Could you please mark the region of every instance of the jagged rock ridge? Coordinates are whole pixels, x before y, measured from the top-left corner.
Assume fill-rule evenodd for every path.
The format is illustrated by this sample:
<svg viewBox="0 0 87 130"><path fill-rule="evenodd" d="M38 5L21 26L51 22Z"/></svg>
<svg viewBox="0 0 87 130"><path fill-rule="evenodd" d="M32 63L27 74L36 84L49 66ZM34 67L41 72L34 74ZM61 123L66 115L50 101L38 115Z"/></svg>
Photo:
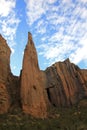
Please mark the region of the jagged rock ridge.
<svg viewBox="0 0 87 130"><path fill-rule="evenodd" d="M33 41L31 33L28 33L28 42L25 49L24 54L22 69L21 74L19 77L15 76L11 73L10 66L10 55L11 51L7 44L5 39L0 35L0 114L5 113L15 108L16 107L20 107L24 112L34 116L35 117L43 118L47 117L47 109L52 106L59 107L67 106L71 106L78 103L83 98L87 97L87 70L82 70L77 66L72 63L68 59L63 62L58 62L49 67L44 71L39 70L38 59L36 49Z"/></svg>

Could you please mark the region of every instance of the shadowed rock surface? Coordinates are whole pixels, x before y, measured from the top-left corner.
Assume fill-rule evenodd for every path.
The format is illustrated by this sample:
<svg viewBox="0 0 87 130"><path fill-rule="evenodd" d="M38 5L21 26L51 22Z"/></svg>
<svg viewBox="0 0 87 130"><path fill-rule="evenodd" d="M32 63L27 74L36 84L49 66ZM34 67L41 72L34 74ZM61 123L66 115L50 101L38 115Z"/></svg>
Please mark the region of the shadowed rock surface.
<svg viewBox="0 0 87 130"><path fill-rule="evenodd" d="M4 84L0 82L0 114L7 113L9 109L10 105L10 98L6 87L5 84Z"/></svg>
<svg viewBox="0 0 87 130"><path fill-rule="evenodd" d="M50 67L46 69L45 73L46 73L47 84L46 87L48 95L48 97L50 101L53 105L57 107L62 106L70 106L75 104L83 98L87 96L87 70L81 71L78 66L77 66L72 63L70 63L69 59L67 59L63 62L60 62L56 63Z"/></svg>

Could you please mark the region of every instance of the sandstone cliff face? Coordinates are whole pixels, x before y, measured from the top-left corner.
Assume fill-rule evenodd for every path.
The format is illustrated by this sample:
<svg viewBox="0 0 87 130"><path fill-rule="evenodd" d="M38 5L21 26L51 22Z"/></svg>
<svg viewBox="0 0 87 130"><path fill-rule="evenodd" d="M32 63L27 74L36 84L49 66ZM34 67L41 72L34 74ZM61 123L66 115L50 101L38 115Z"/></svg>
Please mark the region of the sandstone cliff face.
<svg viewBox="0 0 87 130"><path fill-rule="evenodd" d="M84 84L87 84L87 70L85 69L81 69L83 70L80 70L82 74L85 81Z"/></svg>
<svg viewBox="0 0 87 130"><path fill-rule="evenodd" d="M75 104L78 103L79 100L85 97L87 97L87 72L81 72L81 70L75 65L71 63L70 63L69 59L65 60L64 62L60 62L56 63L50 67L46 69L45 73L46 75L47 81L46 88L48 95L48 97L52 105L57 107L62 106L70 106Z"/></svg>
<svg viewBox="0 0 87 130"><path fill-rule="evenodd" d="M32 36L29 32L28 35L28 42L25 49L24 54L23 64L21 76L21 99L23 111L26 113L28 113L36 117L40 117L42 118L46 117L47 112L46 111L47 107L46 109L46 104L44 94L44 88L43 84L41 71L40 71L38 63L37 53L32 39Z"/></svg>
<svg viewBox="0 0 87 130"><path fill-rule="evenodd" d="M0 82L0 114L7 113L10 106L10 98L8 92L6 88L6 85Z"/></svg>
<svg viewBox="0 0 87 130"><path fill-rule="evenodd" d="M5 39L0 35L0 81L2 82L6 82L7 80L8 75L10 72L10 55L11 51L7 44Z"/></svg>
<svg viewBox="0 0 87 130"><path fill-rule="evenodd" d="M7 44L5 39L0 35L0 114L5 113L7 112L10 106L10 97L8 93L7 86L6 88L8 76L10 71L10 53L11 53L10 49Z"/></svg>
<svg viewBox="0 0 87 130"><path fill-rule="evenodd" d="M23 65L20 77L15 76L11 73L10 64L10 55L11 51L7 44L5 39L0 35L0 114L2 114L19 107L26 113L34 116L35 117L45 118L47 115L47 109L53 105L53 106L58 107L67 106L71 106L78 103L80 100L86 97L87 99L87 70L82 70L77 66L72 63L70 63L69 59L68 59L63 62L58 62L49 67L44 71L41 71L39 68L37 54L33 41L31 33L28 33L28 42L25 49L23 61Z"/></svg>
<svg viewBox="0 0 87 130"><path fill-rule="evenodd" d="M12 110L16 108L21 106L20 95L20 78L17 76L13 76L11 73L8 77L8 80L6 85L10 98L9 102L10 100L10 109L8 110Z"/></svg>
<svg viewBox="0 0 87 130"><path fill-rule="evenodd" d="M3 113L9 112L7 111L14 105L18 103L19 95L19 90L18 83L19 85L18 77L12 75L10 67L10 57L11 51L7 43L6 44L6 40L0 35L0 111L1 115Z"/></svg>

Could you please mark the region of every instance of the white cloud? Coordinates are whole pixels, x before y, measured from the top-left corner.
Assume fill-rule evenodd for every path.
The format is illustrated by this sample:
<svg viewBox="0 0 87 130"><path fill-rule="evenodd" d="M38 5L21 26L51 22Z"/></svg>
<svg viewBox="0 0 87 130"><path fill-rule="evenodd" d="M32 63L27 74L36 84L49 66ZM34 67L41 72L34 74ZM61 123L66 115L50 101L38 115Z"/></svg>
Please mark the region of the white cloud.
<svg viewBox="0 0 87 130"><path fill-rule="evenodd" d="M13 36L14 36L17 28L20 21L17 17L16 19L15 13L13 11L12 14L11 14L7 17L3 18L5 19L0 19L1 28L1 32L7 37L11 36L10 37L10 40L13 40Z"/></svg>
<svg viewBox="0 0 87 130"><path fill-rule="evenodd" d="M41 44L43 45L39 47L42 48L43 48L41 51L39 54L41 55L45 55L44 56L47 60L54 61L56 58L56 61L63 60L65 57L66 56L73 50L74 50L74 44L72 43L73 44L68 44L65 42L66 43L59 44L55 43L57 44L52 44L46 45L48 44ZM43 49L45 50L43 51L42 52Z"/></svg>
<svg viewBox="0 0 87 130"><path fill-rule="evenodd" d="M39 53L42 56L46 58L49 63L61 60L63 60L68 57L72 60L71 61L77 64L84 60L84 63L86 59L87 61L87 56L86 52L87 44L87 8L86 6L87 0L75 0L77 1L67 0L58 1L54 0L39 0L37 3L36 0L25 0L26 4L27 10L28 25L35 29L36 34L37 38L39 33L40 34L42 35L41 40L42 44L38 47ZM35 24L35 28L34 26Z"/></svg>
<svg viewBox="0 0 87 130"><path fill-rule="evenodd" d="M85 4L87 3L87 0L80 0L80 2L81 2ZM79 2L79 0L77 1Z"/></svg>
<svg viewBox="0 0 87 130"><path fill-rule="evenodd" d="M50 12L47 16L47 21L48 19L49 23L55 26L64 22L66 18L62 16L63 17L59 16L60 15L56 12L54 13L53 11L51 14Z"/></svg>
<svg viewBox="0 0 87 130"><path fill-rule="evenodd" d="M13 66L13 70L14 70L18 67L15 66Z"/></svg>
<svg viewBox="0 0 87 130"><path fill-rule="evenodd" d="M64 4L70 4L71 2L71 0L62 0Z"/></svg>
<svg viewBox="0 0 87 130"><path fill-rule="evenodd" d="M26 4L27 13L28 19L28 24L31 25L37 20L40 19L43 14L45 15L46 14L46 10L47 12L50 8L50 5L56 2L56 0L48 0L50 1L46 0L45 1L43 0L38 0L38 3L37 0L24 0Z"/></svg>
<svg viewBox="0 0 87 130"><path fill-rule="evenodd" d="M87 62L87 38L82 38L80 42L80 45L82 45L78 47L73 54L70 55L70 57L71 61L72 61L77 64L81 62L81 60L85 61L86 60Z"/></svg>
<svg viewBox="0 0 87 130"><path fill-rule="evenodd" d="M14 54L15 50L11 47L11 53Z"/></svg>
<svg viewBox="0 0 87 130"><path fill-rule="evenodd" d="M14 9L12 8L16 8L15 7L16 0L0 0L0 16L2 17L6 17L10 14L8 13L12 13L10 12Z"/></svg>
<svg viewBox="0 0 87 130"><path fill-rule="evenodd" d="M15 45L15 41L14 38L15 40L16 31L20 21L18 17L17 18L15 10L16 4L16 0L0 0L0 32L4 37L7 41L7 42L11 48L13 53L14 51L13 46Z"/></svg>
<svg viewBox="0 0 87 130"><path fill-rule="evenodd" d="M28 24L29 22L30 25L34 23L32 22L34 22L38 19L39 19L42 14L44 13L44 9L42 7L43 3L42 0L38 0L38 3L37 0L25 0L27 8Z"/></svg>
<svg viewBox="0 0 87 130"><path fill-rule="evenodd" d="M46 22L43 21L43 20L39 20L41 21L38 21L37 26L35 28L37 33L43 34L46 33Z"/></svg>
<svg viewBox="0 0 87 130"><path fill-rule="evenodd" d="M47 1L49 4L52 4L56 2L58 0L51 0Z"/></svg>

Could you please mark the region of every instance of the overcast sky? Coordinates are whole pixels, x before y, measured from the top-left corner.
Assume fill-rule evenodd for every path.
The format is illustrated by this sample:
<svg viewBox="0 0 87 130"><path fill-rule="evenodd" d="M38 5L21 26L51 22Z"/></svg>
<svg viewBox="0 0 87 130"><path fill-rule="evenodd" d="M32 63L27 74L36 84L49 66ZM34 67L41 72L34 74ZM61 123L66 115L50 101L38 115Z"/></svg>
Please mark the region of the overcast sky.
<svg viewBox="0 0 87 130"><path fill-rule="evenodd" d="M69 58L71 62L75 63L76 64L81 68L86 68L87 70L87 0L0 0L0 32L6 40L12 51L11 58L11 67L12 71L15 75L19 75L22 65L22 60L25 46L27 43L28 31L32 33L35 45L38 53L38 57L40 68L44 70L47 67L54 63L59 61L63 61L67 58Z"/></svg>

